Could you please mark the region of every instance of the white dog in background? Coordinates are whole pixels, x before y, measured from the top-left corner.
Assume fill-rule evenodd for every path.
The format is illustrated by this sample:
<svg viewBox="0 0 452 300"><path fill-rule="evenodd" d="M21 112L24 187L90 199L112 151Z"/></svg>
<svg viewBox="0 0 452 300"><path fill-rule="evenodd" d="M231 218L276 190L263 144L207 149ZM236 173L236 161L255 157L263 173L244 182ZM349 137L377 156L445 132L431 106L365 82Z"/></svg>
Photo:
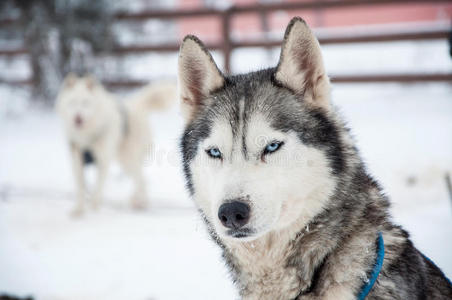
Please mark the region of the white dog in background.
<svg viewBox="0 0 452 300"><path fill-rule="evenodd" d="M131 205L135 208L142 208L146 206L147 201L145 181L143 175L143 163L151 145L148 117L151 110L160 110L168 107L177 98L177 89L175 84L164 83L149 85L121 102L117 101L97 80L90 76L80 77L70 74L65 79L57 99L56 107L58 114L62 117L71 152L73 169L77 187L77 204L72 214L79 215L83 213L86 205L87 192L84 171L84 164L94 163L97 169L97 181L93 192L90 196L91 203L94 209L98 207L102 198L102 189L112 160L118 160L124 171L131 176L135 184L135 191L131 199Z"/></svg>

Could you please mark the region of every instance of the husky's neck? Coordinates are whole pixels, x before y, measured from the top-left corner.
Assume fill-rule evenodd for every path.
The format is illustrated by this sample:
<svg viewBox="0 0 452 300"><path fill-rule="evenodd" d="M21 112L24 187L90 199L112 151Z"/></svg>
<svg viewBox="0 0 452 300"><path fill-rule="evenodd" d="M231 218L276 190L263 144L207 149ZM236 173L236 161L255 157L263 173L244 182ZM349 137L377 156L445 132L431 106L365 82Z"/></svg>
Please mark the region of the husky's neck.
<svg viewBox="0 0 452 300"><path fill-rule="evenodd" d="M318 241L318 236L314 240L313 231L318 232L318 226L301 221L285 229L271 232L256 240L248 242L224 241L224 254L239 286L240 292L245 299L287 299L293 299L310 288L315 271L321 264L326 256L336 244L326 239Z"/></svg>
<svg viewBox="0 0 452 300"><path fill-rule="evenodd" d="M385 218L387 202L381 195L377 186L372 180L361 168L353 175L348 175L349 185L342 181L340 190L331 197L328 209L312 218L301 218L285 229L270 232L254 241L246 242L231 240L222 241L224 256L233 274L244 299L292 299L315 288L315 282L316 272L320 272L326 258L338 248L347 236L344 227L350 231L355 229L359 231L362 216L368 214L368 210ZM358 191L353 181L360 180L360 185L367 185L367 189ZM368 203L381 203L381 210L376 206Z"/></svg>

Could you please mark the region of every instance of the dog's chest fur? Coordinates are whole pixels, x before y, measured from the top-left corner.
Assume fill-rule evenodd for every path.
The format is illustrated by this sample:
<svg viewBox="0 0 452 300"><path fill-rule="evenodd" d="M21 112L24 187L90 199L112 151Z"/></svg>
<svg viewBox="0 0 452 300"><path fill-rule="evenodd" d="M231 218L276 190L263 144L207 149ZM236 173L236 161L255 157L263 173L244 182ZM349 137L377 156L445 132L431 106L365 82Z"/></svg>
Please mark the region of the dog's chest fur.
<svg viewBox="0 0 452 300"><path fill-rule="evenodd" d="M306 284L300 281L297 275L297 270L293 267L287 267L287 261L291 252L285 247L272 247L270 238L265 241L258 241L230 247L230 251L233 256L231 258L239 271L237 275L243 294L245 299L258 299L267 298L271 295L274 299L278 299L282 295L290 295L290 298L295 298L300 288Z"/></svg>
<svg viewBox="0 0 452 300"><path fill-rule="evenodd" d="M302 238L309 245L309 238L305 240L302 236L297 236L296 233L282 232L270 233L259 239L251 242L226 242L224 255L235 274L242 295L244 299L295 299L299 294L309 290L312 284L314 270L322 261L326 254L328 247L318 251L305 251L304 246L300 244ZM303 228L299 233L303 236L305 232ZM311 250L315 249L316 247L309 246Z"/></svg>

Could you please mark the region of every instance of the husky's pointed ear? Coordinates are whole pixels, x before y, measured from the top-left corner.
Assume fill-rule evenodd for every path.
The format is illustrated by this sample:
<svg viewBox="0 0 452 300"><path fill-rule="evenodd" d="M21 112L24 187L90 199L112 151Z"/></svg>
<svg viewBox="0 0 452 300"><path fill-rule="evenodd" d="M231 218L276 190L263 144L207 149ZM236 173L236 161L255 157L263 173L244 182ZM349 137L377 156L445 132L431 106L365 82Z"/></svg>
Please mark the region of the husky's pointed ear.
<svg viewBox="0 0 452 300"><path fill-rule="evenodd" d="M179 86L181 99L182 111L186 119L190 120L199 109L210 93L220 88L224 85L224 77L214 62L212 57L200 40L196 37L192 35L188 35L184 39L180 49L178 68Z"/></svg>
<svg viewBox="0 0 452 300"><path fill-rule="evenodd" d="M68 73L64 79L62 85L63 89L72 88L78 79L77 75L73 73Z"/></svg>
<svg viewBox="0 0 452 300"><path fill-rule="evenodd" d="M84 79L85 81L86 86L88 89L88 90L92 91L97 88L101 86L100 82L98 81L96 77L91 74L87 74Z"/></svg>
<svg viewBox="0 0 452 300"><path fill-rule="evenodd" d="M288 26L285 33L280 58L275 75L275 79L281 84L298 94L303 96L304 100L316 106L329 107L329 97L330 93L329 80L324 68L320 47L316 38L304 20L298 17L294 17L291 21Z"/></svg>

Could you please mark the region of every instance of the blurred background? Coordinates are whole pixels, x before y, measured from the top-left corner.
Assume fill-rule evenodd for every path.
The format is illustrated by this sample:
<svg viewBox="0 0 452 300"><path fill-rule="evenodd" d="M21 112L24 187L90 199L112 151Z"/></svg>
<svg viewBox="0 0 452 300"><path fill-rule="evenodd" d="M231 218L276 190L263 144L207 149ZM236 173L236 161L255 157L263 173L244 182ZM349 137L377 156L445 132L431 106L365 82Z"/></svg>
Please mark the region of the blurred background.
<svg viewBox="0 0 452 300"><path fill-rule="evenodd" d="M96 0L1 0L0 9L0 293L40 299L236 299L237 295L221 260L219 250L209 239L202 223L184 188L177 146L183 124L177 105L165 113L154 113L149 120L155 146L145 165L151 205L149 210L137 213L128 208L126 199L131 189L131 183L115 165L106 182L104 205L99 212L90 212L80 219L70 218L68 213L76 198L68 147L61 123L54 111L54 102L63 78L69 72L94 74L112 92L121 97L150 82L161 80L176 80L178 46L185 34L195 34L210 48L219 67L227 73L244 72L277 65L283 33L289 20L296 15L303 17L314 30L321 43L326 67L331 77L333 101L349 124L370 171L380 182L391 199L393 219L409 231L417 247L440 266L448 277L452 277L452 191L449 177L452 172L452 87L451 34L452 3L448 1L354 0L333 1L233 0Z"/></svg>

